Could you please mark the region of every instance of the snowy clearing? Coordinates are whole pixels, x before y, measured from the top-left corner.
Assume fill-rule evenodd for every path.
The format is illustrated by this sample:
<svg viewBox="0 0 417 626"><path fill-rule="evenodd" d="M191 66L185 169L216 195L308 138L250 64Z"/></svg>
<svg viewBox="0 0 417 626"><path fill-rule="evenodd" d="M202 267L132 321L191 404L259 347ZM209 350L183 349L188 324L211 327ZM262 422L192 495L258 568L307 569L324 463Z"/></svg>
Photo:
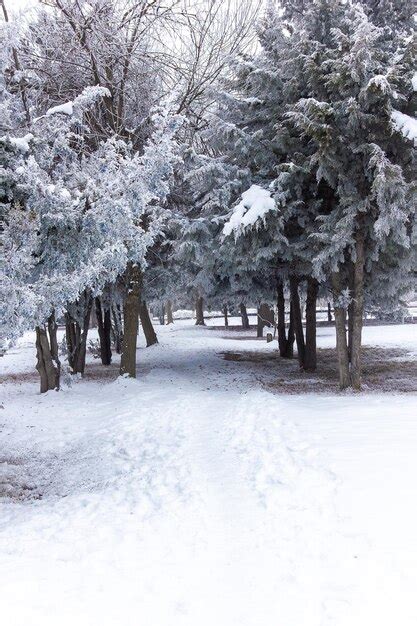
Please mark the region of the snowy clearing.
<svg viewBox="0 0 417 626"><path fill-rule="evenodd" d="M224 360L219 353L225 350L272 351L277 346L246 337L238 341L224 338L224 331L194 327L190 319L159 329L160 345L138 351L139 379L94 380L94 374L60 391L39 395L34 366L33 338L27 334L0 362L3 376L1 427L0 595L4 622L11 626L35 625L126 626L234 625L327 626L414 625L417 621L415 598L417 501L417 443L416 394L279 395L268 391L253 379L249 364ZM417 355L416 326L365 327L364 344L397 346ZM319 329L321 348L333 344L332 328Z"/></svg>

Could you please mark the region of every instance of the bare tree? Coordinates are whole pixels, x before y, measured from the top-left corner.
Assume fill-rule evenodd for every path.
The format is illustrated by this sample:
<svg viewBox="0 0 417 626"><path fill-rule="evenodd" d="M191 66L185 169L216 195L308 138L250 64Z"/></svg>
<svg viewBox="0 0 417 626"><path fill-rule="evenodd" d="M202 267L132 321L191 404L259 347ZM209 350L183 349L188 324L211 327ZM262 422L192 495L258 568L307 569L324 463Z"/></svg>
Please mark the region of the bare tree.
<svg viewBox="0 0 417 626"><path fill-rule="evenodd" d="M245 2L234 0L224 0L220 2L213 0L184 0L181 14L182 28L172 40L172 46L164 49L166 70L165 77L169 89L177 88L178 96L177 112L185 114L189 122L189 127L193 133L205 127L207 114L214 101L212 89L220 78L228 74L231 60L255 45L256 35L255 28L264 0L253 0Z"/></svg>

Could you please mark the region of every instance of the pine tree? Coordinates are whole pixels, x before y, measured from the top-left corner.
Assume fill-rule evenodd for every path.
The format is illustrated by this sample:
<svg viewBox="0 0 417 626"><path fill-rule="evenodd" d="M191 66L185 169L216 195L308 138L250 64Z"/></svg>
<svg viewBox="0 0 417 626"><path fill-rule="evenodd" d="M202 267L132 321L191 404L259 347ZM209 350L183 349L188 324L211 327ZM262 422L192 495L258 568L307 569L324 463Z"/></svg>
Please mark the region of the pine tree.
<svg viewBox="0 0 417 626"><path fill-rule="evenodd" d="M281 278L290 277L292 302L295 307L299 353L304 351L296 282L308 276L312 286L317 279L334 292L339 359L341 368L341 386L360 387L360 351L362 322L366 292L373 283L373 274L381 274L381 265L394 273L400 262L409 267L412 245L411 236L415 202L415 188L412 182L415 156L408 128L400 127L395 107L407 107L411 98L413 70L412 38L404 36L407 31L400 11L387 41L384 30L370 21L360 4L333 0L320 0L314 3L283 2L283 10L269 9L260 29L261 53L242 64L233 91L223 96L224 110L220 124L228 153L235 164L244 161L250 171L251 182L272 193L277 208L262 212L255 221L247 224L251 209L241 211L240 203L229 216L227 233L234 231L251 246L250 262L268 260L271 267L278 267ZM345 320L348 307L351 319L349 343L345 336ZM395 250L392 262L387 266L387 254Z"/></svg>

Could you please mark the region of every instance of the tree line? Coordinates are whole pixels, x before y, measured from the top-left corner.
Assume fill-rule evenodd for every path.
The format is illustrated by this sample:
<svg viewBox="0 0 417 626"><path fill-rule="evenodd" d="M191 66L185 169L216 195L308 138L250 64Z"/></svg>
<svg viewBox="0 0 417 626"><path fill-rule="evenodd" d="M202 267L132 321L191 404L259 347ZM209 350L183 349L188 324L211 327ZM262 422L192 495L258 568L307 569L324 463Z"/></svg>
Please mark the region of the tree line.
<svg viewBox="0 0 417 626"><path fill-rule="evenodd" d="M239 308L243 327L248 327L247 307L268 303L276 307L277 319L272 321L269 310L259 308L259 317L276 326L280 356L291 359L295 342L300 367L308 372L316 369L316 300L333 300L340 386L361 389L361 328L365 311L395 312L414 288L416 261L416 115L415 32L412 2L396 0L281 0L274 3L161 0L45 0L24 20L12 20L3 0L1 65L1 203L4 215L1 319L4 350L27 329L35 329L41 391L59 388L62 354L73 373L84 373L91 310L96 311L102 364L110 364L112 347L121 354L121 374L136 376L136 348L139 318L149 346L157 341L147 305L172 322L172 307L195 305L197 325L204 323L203 304L227 310ZM57 320L65 323L65 347L57 344ZM301 302L305 300L305 326Z"/></svg>

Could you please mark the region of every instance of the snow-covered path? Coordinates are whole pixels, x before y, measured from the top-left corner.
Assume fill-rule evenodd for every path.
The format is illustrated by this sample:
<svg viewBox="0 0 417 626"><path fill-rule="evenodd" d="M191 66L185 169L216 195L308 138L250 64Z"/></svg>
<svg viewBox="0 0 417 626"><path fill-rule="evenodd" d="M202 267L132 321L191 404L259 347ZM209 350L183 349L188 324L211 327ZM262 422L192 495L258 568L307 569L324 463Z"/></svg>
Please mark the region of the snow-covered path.
<svg viewBox="0 0 417 626"><path fill-rule="evenodd" d="M414 596L417 571L417 480L417 439L416 396L368 396L275 395L259 387L247 365L220 359L219 351L236 349L236 342L217 331L191 327L185 322L161 330L161 345L139 352L140 380L119 379L109 384L87 379L59 392L38 396L36 376L32 382L33 348L29 340L4 359L4 371L27 373L27 382L4 384L0 439L2 480L24 496L20 501L3 500L0 506L0 597L3 617L8 626L119 626L326 626L415 625L417 618ZM260 344L248 339L239 342L239 350L260 349ZM415 350L416 341L402 331L402 341Z"/></svg>

